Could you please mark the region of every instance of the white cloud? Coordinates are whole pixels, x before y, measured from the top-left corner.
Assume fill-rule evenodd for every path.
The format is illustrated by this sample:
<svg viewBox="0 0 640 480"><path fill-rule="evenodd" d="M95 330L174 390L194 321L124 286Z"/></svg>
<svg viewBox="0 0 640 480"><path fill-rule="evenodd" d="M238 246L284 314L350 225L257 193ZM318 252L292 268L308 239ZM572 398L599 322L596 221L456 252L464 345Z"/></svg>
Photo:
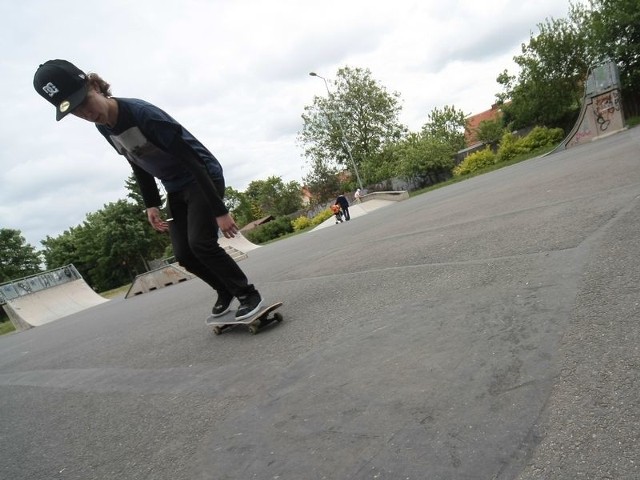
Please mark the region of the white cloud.
<svg viewBox="0 0 640 480"><path fill-rule="evenodd" d="M400 93L404 109L400 119L414 131L423 126L431 109L449 104L473 114L490 107L499 88L494 78L505 68L513 69L512 57L544 18L566 16L569 0L418 1L371 2L366 0L309 2L289 0L195 0L168 2L113 0L109 2L58 0L54 9L46 0L29 0L22 2L1 2L0 13L3 19L0 41L5 50L0 58L1 89L0 172L0 228L18 228L32 245L83 222L85 215L125 196L124 184L130 168L89 124L72 117L55 123L53 108L36 95L32 87L33 74L40 63L53 58L66 58L87 71L96 71L111 83L115 96L142 98L160 106L180 121L218 157L224 167L227 184L242 190L250 181L273 175L301 182L305 165L296 142L304 106L312 103L314 95L325 95L323 81L307 76L312 70L330 79L343 66L369 68L373 77L388 90Z"/></svg>

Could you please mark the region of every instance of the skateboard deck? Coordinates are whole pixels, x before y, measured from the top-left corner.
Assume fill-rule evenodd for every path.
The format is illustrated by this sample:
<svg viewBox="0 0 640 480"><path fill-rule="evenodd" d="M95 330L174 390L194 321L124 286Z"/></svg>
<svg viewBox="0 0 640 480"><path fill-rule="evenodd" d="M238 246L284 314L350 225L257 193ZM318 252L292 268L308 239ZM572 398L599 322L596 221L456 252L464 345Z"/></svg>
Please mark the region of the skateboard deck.
<svg viewBox="0 0 640 480"><path fill-rule="evenodd" d="M270 316L271 313L283 305L282 301L271 305L261 307L257 313L243 320L235 320L235 311L231 311L222 316L214 317L211 314L205 321L205 325L213 327L213 331L215 335L219 335L224 331L239 325L246 325L250 333L254 335L258 333L262 328L274 322L280 323L283 319L283 315L279 312L274 313Z"/></svg>

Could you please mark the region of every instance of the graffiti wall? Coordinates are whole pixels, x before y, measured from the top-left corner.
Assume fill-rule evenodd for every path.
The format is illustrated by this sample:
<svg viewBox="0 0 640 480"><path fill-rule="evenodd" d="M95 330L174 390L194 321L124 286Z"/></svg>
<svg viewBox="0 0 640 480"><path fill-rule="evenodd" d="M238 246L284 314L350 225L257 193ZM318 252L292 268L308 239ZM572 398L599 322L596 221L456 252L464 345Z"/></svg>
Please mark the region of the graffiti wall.
<svg viewBox="0 0 640 480"><path fill-rule="evenodd" d="M582 106L578 119L568 136L562 141L554 151L558 151L588 142L619 131L625 128L618 69L616 63L609 60L590 68L586 83Z"/></svg>
<svg viewBox="0 0 640 480"><path fill-rule="evenodd" d="M1 284L0 287L0 304L4 304L8 301L39 291L83 278L74 266L71 264L60 268L37 274Z"/></svg>
<svg viewBox="0 0 640 480"><path fill-rule="evenodd" d="M577 126L567 140L566 147L570 147L591 141L598 137L619 131L624 127L624 120L621 105L620 91L617 89L598 94L586 100L581 113Z"/></svg>

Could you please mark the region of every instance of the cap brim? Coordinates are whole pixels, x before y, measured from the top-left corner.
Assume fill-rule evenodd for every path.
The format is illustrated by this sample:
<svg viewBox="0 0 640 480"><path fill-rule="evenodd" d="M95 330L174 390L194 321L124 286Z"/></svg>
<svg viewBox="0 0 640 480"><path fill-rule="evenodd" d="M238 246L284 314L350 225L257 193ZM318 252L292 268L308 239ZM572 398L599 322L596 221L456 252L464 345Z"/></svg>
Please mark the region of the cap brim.
<svg viewBox="0 0 640 480"><path fill-rule="evenodd" d="M56 120L59 121L74 110L79 106L80 106L86 97L88 90L88 81L82 87L82 88L75 92L62 102L56 109ZM67 101L69 104L68 108L64 112L60 110L60 106L66 103Z"/></svg>

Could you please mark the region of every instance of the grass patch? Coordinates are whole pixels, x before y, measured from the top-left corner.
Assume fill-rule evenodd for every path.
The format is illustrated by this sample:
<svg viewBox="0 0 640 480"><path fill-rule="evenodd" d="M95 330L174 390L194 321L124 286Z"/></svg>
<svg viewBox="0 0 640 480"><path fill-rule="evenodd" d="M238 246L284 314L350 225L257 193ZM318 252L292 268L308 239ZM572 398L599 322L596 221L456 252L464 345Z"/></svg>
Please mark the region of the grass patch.
<svg viewBox="0 0 640 480"><path fill-rule="evenodd" d="M279 237L271 239L262 243L257 244L261 246L262 246L277 242L277 241L296 236L300 234L305 233L314 229L317 225L313 225L301 230L291 232L284 234Z"/></svg>
<svg viewBox="0 0 640 480"><path fill-rule="evenodd" d="M2 335L15 331L15 328L13 324L10 320L6 312L2 306L0 306L0 335Z"/></svg>
<svg viewBox="0 0 640 480"><path fill-rule="evenodd" d="M128 291L132 284L128 284L108 291L102 292L99 294L103 297L109 299L120 296L124 296Z"/></svg>
<svg viewBox="0 0 640 480"><path fill-rule="evenodd" d="M634 127L640 124L640 116L633 116L635 117L631 117L628 119L626 121L627 126L630 128Z"/></svg>
<svg viewBox="0 0 640 480"><path fill-rule="evenodd" d="M15 331L15 328L12 322L7 319L5 322L3 316L3 320L0 324L0 335L3 335Z"/></svg>

